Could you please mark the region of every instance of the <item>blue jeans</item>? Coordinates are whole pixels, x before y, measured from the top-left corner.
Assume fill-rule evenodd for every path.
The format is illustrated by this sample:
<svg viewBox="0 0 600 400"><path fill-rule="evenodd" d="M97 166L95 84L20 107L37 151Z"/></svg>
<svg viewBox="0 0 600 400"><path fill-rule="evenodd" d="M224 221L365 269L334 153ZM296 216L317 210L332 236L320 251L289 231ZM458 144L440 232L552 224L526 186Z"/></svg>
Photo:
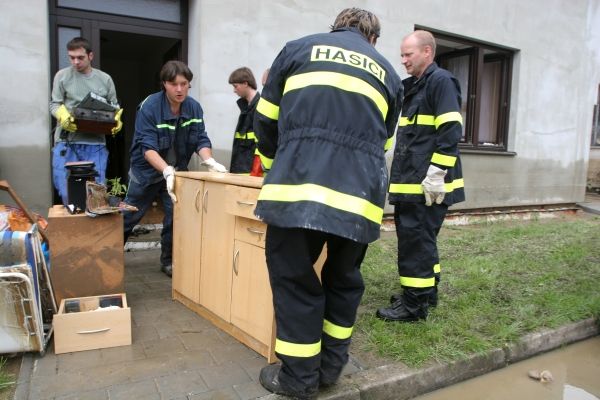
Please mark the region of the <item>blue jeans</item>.
<svg viewBox="0 0 600 400"><path fill-rule="evenodd" d="M161 254L160 261L162 266L170 265L172 261L173 223L173 205L166 189L166 182L163 180L157 183L151 184L145 186L135 182L131 178L125 200L125 203L136 206L139 210L136 212L124 212L124 239L126 243L133 229L139 222L148 210L156 196L159 195L162 201L164 208L164 212L163 225L161 235Z"/></svg>
<svg viewBox="0 0 600 400"><path fill-rule="evenodd" d="M108 151L105 145L73 144L67 145L67 142L57 142L53 149L52 168L53 183L55 187L62 199L64 205L68 205L67 186L67 172L65 166L66 162L79 161L92 161L95 165L95 169L99 174L96 178L96 182L103 184L105 183L105 175L108 158Z"/></svg>

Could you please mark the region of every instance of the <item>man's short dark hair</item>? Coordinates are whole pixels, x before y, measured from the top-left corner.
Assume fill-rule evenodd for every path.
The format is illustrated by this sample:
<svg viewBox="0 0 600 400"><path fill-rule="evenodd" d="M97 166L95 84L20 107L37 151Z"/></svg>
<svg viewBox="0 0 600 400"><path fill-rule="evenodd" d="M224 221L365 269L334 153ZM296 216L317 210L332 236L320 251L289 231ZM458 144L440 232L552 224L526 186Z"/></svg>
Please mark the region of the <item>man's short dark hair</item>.
<svg viewBox="0 0 600 400"><path fill-rule="evenodd" d="M352 7L354 8L348 8L341 11L336 18L331 28L333 30L351 27L357 28L368 40L373 35L379 38L381 28L379 20L375 14L363 9Z"/></svg>
<svg viewBox="0 0 600 400"><path fill-rule="evenodd" d="M75 37L68 42L66 46L68 51L78 50L76 49L82 48L86 51L86 55L93 51L92 50L90 43L88 40L82 37Z"/></svg>
<svg viewBox="0 0 600 400"><path fill-rule="evenodd" d="M164 64L160 72L160 82L170 82L175 80L178 74L186 78L190 83L194 75L186 64L180 61L175 60L171 60Z"/></svg>
<svg viewBox="0 0 600 400"><path fill-rule="evenodd" d="M255 78L252 72L249 68L245 67L240 67L232 72L229 77L228 83L231 84L237 83L239 84L247 82L249 86L256 90L257 86Z"/></svg>

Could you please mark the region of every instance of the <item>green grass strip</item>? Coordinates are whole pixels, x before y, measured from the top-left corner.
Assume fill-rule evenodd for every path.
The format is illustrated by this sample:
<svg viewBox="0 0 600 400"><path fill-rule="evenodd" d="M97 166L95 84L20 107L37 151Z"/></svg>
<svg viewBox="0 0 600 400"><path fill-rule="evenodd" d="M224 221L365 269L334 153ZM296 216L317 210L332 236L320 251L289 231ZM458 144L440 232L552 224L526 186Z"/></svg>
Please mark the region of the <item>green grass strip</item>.
<svg viewBox="0 0 600 400"><path fill-rule="evenodd" d="M400 291L396 263L397 255L395 235L388 235L370 246L362 268L366 287L361 306L355 332L355 346L358 350L373 353L378 357L416 367L432 361L448 362L503 346L526 334L546 328L554 328L576 321L600 316L600 218L587 217L531 221L506 222L443 228L438 239L438 246L442 268L442 277L439 289L439 306L431 311L427 321L415 323L384 322L375 317L376 308L389 305L389 295Z"/></svg>

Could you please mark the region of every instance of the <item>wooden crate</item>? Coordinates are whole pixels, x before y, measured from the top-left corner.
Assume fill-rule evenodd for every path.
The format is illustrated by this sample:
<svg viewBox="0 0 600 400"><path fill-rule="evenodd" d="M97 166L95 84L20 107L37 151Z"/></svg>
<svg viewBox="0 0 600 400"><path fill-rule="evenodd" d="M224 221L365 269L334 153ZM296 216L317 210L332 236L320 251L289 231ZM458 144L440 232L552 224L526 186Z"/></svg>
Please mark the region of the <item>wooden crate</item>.
<svg viewBox="0 0 600 400"><path fill-rule="evenodd" d="M109 295L62 299L58 313L53 317L54 335L54 349L56 354L127 345L131 345L131 312L127 305L126 297L124 293ZM117 308L108 306L117 306Z"/></svg>

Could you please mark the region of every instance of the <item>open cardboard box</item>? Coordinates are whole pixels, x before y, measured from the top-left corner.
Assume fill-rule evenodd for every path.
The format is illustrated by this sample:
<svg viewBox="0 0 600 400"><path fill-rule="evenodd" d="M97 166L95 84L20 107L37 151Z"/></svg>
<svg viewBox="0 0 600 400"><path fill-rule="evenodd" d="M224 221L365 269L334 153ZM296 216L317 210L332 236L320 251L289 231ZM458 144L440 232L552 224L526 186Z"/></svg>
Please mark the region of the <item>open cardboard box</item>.
<svg viewBox="0 0 600 400"><path fill-rule="evenodd" d="M124 293L118 294L62 299L58 313L53 317L54 333L54 348L55 354L127 345L131 345L131 312Z"/></svg>

